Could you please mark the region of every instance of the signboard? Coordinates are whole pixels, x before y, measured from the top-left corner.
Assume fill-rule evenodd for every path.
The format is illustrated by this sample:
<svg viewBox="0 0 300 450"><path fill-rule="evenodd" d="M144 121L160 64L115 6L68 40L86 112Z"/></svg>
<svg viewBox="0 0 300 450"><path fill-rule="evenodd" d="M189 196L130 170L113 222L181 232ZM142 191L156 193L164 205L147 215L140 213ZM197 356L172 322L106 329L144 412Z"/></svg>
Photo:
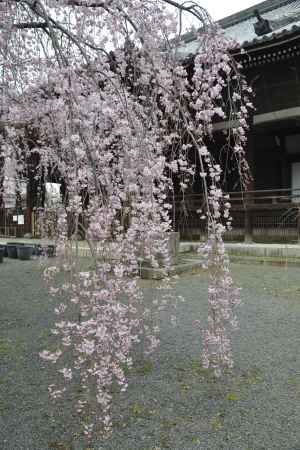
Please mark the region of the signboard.
<svg viewBox="0 0 300 450"><path fill-rule="evenodd" d="M3 192L3 200L5 208L15 208L16 204L16 173L15 162L11 158L7 157L4 162L4 169Z"/></svg>
<svg viewBox="0 0 300 450"><path fill-rule="evenodd" d="M49 208L54 207L61 203L61 196L60 191L61 185L58 183L52 183L48 182L46 183L45 184L45 206Z"/></svg>
<svg viewBox="0 0 300 450"><path fill-rule="evenodd" d="M18 225L24 225L24 215L18 215L17 217L17 221Z"/></svg>
<svg viewBox="0 0 300 450"><path fill-rule="evenodd" d="M19 185L18 189L20 197L21 205L19 205L23 208L26 208L27 206L27 183L23 181L19 183Z"/></svg>

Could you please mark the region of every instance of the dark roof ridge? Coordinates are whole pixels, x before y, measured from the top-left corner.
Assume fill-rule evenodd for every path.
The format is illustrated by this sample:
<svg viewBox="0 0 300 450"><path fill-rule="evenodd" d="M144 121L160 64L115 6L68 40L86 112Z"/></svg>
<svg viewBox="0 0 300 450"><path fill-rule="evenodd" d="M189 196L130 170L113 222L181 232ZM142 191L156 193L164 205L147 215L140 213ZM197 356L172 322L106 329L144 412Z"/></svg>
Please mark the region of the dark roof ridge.
<svg viewBox="0 0 300 450"><path fill-rule="evenodd" d="M264 14L268 12L279 8L288 4L294 3L297 0L266 0L246 9L233 14L222 19L217 22L223 29L225 29L241 22L247 20L253 16L256 9L261 13L259 14Z"/></svg>

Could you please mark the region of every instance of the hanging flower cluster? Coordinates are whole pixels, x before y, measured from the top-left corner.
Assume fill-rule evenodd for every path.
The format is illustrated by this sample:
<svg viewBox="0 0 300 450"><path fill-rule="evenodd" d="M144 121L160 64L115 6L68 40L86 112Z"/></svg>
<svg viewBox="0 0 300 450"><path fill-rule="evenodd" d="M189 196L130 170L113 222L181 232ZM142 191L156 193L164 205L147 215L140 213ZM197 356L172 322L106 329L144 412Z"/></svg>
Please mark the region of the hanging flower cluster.
<svg viewBox="0 0 300 450"><path fill-rule="evenodd" d="M208 234L206 262L211 269L208 328L204 333L204 363L218 374L232 363L228 326L237 323L232 309L238 301L229 272L222 236L230 224L229 203L220 186L222 168L215 161L208 143L212 136L214 119L237 121L238 126L228 132L228 154L236 162L242 179L247 181L247 165L244 158L248 112L252 107L251 94L229 53L233 46L209 20L208 15L193 2L181 5L171 0L20 0L6 2L6 13L0 17L2 109L2 119L6 123L1 144L2 155L17 159L19 176L27 178L29 165L34 166L34 182L38 184L57 179L64 185L61 204L41 210L41 229L44 236L54 232L57 248L57 264L46 269L45 277L52 295L63 299L54 311L58 318L52 331L59 341L55 351L44 350L40 357L57 365L63 380L62 386L50 385L51 398L60 399L68 384L81 382L81 395L75 407L85 423L85 432L89 437L99 425L106 434L111 430L112 384L117 383L123 391L127 386L124 368L132 365L132 347L143 339L147 343L146 351L153 351L158 345L157 327L151 327L151 311L143 306L143 296L138 284L141 260L157 267L163 257L166 268L170 265L166 233L171 230L170 199L174 193L173 180L178 176L183 195L197 174L202 178ZM179 58L180 36L178 32L178 18L169 10L171 6L179 11L180 18L185 11L201 20L196 55L187 68ZM90 249L91 265L85 270L78 255L78 236L84 234ZM14 164L4 164L4 178L9 179ZM193 152L197 154L199 165L190 157Z"/></svg>

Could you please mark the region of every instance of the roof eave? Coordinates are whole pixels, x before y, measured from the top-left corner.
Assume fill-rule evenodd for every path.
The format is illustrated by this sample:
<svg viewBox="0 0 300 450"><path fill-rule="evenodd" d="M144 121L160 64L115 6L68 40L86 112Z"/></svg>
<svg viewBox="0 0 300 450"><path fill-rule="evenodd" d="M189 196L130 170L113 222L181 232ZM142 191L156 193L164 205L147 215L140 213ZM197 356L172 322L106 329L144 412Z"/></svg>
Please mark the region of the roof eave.
<svg viewBox="0 0 300 450"><path fill-rule="evenodd" d="M300 39L300 26L295 25L289 30L284 29L279 33L275 32L268 36L264 36L263 38L259 39L255 39L251 41L246 41L241 44L241 48L245 49L247 52L252 51L258 51L266 47L268 48L277 45L291 41L293 41L296 39Z"/></svg>
<svg viewBox="0 0 300 450"><path fill-rule="evenodd" d="M249 19L254 16L254 11L257 10L259 11L261 15L278 8L286 5L293 2L293 0L265 0L265 1L226 17L222 19L217 22L220 27L224 29L228 28L241 22Z"/></svg>

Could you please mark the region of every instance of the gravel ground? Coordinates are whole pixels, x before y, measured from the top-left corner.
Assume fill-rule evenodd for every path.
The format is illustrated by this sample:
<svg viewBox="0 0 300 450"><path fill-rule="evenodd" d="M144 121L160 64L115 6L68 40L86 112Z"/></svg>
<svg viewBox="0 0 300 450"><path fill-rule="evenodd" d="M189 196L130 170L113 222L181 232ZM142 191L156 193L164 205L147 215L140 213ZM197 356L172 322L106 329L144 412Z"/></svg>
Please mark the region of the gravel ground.
<svg viewBox="0 0 300 450"><path fill-rule="evenodd" d="M233 265L235 281L242 287L243 304L239 309L240 330L236 333L234 348L236 368L222 380L215 381L209 372L202 369L198 361L201 348L198 332L190 325L195 318L205 321L207 277L205 273L181 276L177 281L176 290L187 299L177 307L178 326L171 326L169 313L161 312L161 347L151 360L137 360L131 374L128 391L119 396L115 412L117 419L113 436L107 441L94 443L94 450L201 450L300 450L300 269L252 265ZM66 401L63 408L54 409L48 401L47 388L56 374L51 366L40 361L37 353L48 346L50 329L53 323L53 305L41 283L39 263L35 261L18 261L6 259L0 269L0 450L75 450L82 448L74 442L72 446L68 437L75 431L70 399ZM153 287L152 282L143 282L146 297L151 295Z"/></svg>

